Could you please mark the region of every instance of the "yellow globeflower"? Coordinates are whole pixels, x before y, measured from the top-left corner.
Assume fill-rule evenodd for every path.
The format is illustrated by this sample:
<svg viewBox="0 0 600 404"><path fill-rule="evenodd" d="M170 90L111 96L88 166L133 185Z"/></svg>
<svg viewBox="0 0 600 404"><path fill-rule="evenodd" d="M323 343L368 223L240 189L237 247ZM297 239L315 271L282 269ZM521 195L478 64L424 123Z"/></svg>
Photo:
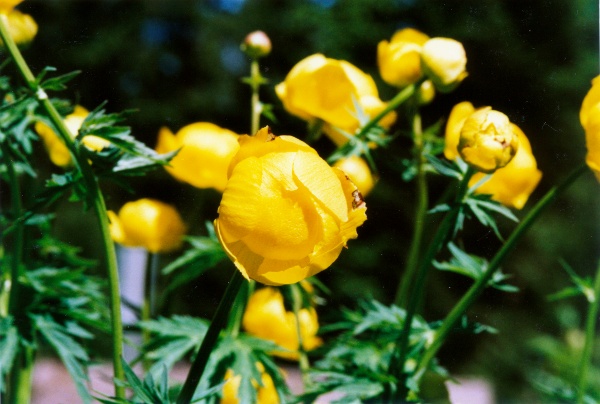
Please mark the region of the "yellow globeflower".
<svg viewBox="0 0 600 404"><path fill-rule="evenodd" d="M310 122L316 119L320 119L324 121L323 131L339 146L349 140L337 130L339 129L353 135L360 126L359 115L355 103L369 119L380 113L386 107L386 103L380 100L375 83L370 75L366 74L348 62L327 58L321 54L315 54L304 59L294 66L284 81L276 86L275 91L288 112ZM396 118L395 113L391 112L381 120L379 124L386 128L393 124Z"/></svg>
<svg viewBox="0 0 600 404"><path fill-rule="evenodd" d="M532 152L529 141L521 129L511 123L510 128L518 139L519 147L514 157L505 167L497 169L484 184L477 189L476 193L492 195L493 199L509 207L520 209L524 206L528 198L540 181L542 174L537 168L537 164ZM466 121L476 110L470 102L461 102L454 107L450 114L446 128L446 143L444 153L446 157L451 160L456 159L459 155L457 149L462 129ZM478 172L469 182L469 186L473 186L485 175Z"/></svg>
<svg viewBox="0 0 600 404"><path fill-rule="evenodd" d="M432 81L437 89L442 92L448 92L453 90L467 76L466 67L467 60L465 51L461 43L453 39L447 38L432 38L424 44L421 52L423 69L425 73Z"/></svg>
<svg viewBox="0 0 600 404"><path fill-rule="evenodd" d="M24 0L0 0L0 13L6 14L6 13L11 11L19 4Z"/></svg>
<svg viewBox="0 0 600 404"><path fill-rule="evenodd" d="M338 160L333 166L343 171L358 188L363 196L367 196L375 185L375 181L368 165L360 156L351 156L350 157Z"/></svg>
<svg viewBox="0 0 600 404"><path fill-rule="evenodd" d="M299 347L296 318L293 312L286 311L282 294L275 288L268 287L257 290L250 298L242 322L244 328L248 333L266 340L272 341L278 345L291 351L297 351ZM317 313L313 307L301 309L298 314L304 351L309 351L321 345L323 341L316 336L319 328ZM287 359L298 360L298 352L278 352L274 354Z"/></svg>
<svg viewBox="0 0 600 404"><path fill-rule="evenodd" d="M221 192L225 189L227 181L227 169L232 158L238 150L238 135L233 132L210 123L200 122L184 126L175 135L167 128L162 127L159 132L156 151L161 154L180 149L178 153L170 162L166 169L175 178L198 188L213 188Z"/></svg>
<svg viewBox="0 0 600 404"><path fill-rule="evenodd" d="M458 146L458 151L464 161L478 170L487 173L492 173L497 169L505 166L509 163L516 153L519 145L517 135L514 133L507 116L499 111L492 110L491 107L485 107L477 110L466 119L461 130Z"/></svg>
<svg viewBox="0 0 600 404"><path fill-rule="evenodd" d="M393 35L390 42L386 40L379 42L377 50L377 57L380 74L384 81L393 86L402 87L415 83L420 79L423 73L421 67L421 54L422 46L430 39L427 35L417 30L411 28L407 28L398 31Z"/></svg>
<svg viewBox="0 0 600 404"><path fill-rule="evenodd" d="M37 23L35 21L30 15L21 13L17 10L13 10L7 13L7 20L8 30L10 35L17 45L27 44L33 40L37 33L38 29ZM3 46L1 39L0 44Z"/></svg>
<svg viewBox="0 0 600 404"><path fill-rule="evenodd" d="M357 237L356 229L366 220L366 207L356 187L340 170L331 167L310 147L303 142L291 136L275 137L266 126L253 137L240 136L240 149L229 166L229 178L219 209L219 217L214 221L217 235L227 254L245 277L267 284L278 285L296 283L325 269L335 261L348 240Z"/></svg>
<svg viewBox="0 0 600 404"><path fill-rule="evenodd" d="M580 113L580 119L586 135L586 142L587 150L586 163L594 173L599 182L600 180L600 75L592 80L592 87L584 98Z"/></svg>
<svg viewBox="0 0 600 404"><path fill-rule="evenodd" d="M261 363L257 363L257 367L261 373L261 387L255 380L251 380L253 385L257 391L257 399L256 404L279 404L279 398L273 381L270 375L264 371L264 367ZM226 370L225 378L226 382L223 387L221 400L221 404L239 404L238 392L242 378L241 375L235 375L231 369Z"/></svg>
<svg viewBox="0 0 600 404"><path fill-rule="evenodd" d="M120 210L118 216L112 211L108 212L110 223L110 231L112 239L116 242L131 247L142 247L153 253L173 251L180 247L186 228L177 210L171 205L152 199L145 198L135 201L126 203Z"/></svg>
<svg viewBox="0 0 600 404"><path fill-rule="evenodd" d="M49 127L40 121L35 124L35 129L42 140L49 154L51 161L56 165L62 167L69 167L72 163L72 159L68 149L59 136ZM64 122L70 134L73 139L77 136L80 128L85 118L89 115L89 111L83 107L77 105L74 109L73 113L66 116ZM111 144L105 139L91 135L86 135L81 142L89 149L95 151L99 151Z"/></svg>

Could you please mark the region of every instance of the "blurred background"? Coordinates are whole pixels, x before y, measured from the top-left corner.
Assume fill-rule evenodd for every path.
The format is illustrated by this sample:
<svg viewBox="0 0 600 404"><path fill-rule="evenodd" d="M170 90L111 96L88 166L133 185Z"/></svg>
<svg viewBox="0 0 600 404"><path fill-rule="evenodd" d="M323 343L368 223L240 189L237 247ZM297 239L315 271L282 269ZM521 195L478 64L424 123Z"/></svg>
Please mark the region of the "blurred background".
<svg viewBox="0 0 600 404"><path fill-rule="evenodd" d="M374 76L383 100L391 99L396 92L379 78L376 62L376 44L401 28L412 26L432 36L452 37L463 43L467 52L469 77L451 94L440 95L422 111L425 126L447 117L453 105L466 99L476 106L489 105L506 113L528 136L544 177L520 217L552 186L585 159L584 134L578 119L579 108L592 78L598 74L598 4L593 0L465 1L417 0L87 0L27 0L18 9L32 15L40 26L37 37L24 54L35 74L45 66L57 67L59 73L83 71L59 97L69 98L91 110L106 100L108 112L137 109L128 121L136 138L154 148L159 127L166 126L175 131L192 122L208 121L242 134L247 132L250 124L250 89L239 80L249 72L249 62L238 48L247 33L259 29L270 35L274 51L261 62L262 73L271 83L262 89L261 99L273 104L277 122L269 122L276 134L306 135L306 123L286 113L272 90L298 61L314 53L348 61ZM576 330L582 326L586 301L580 298L548 303L547 296L569 285L569 278L558 261L563 258L580 276L592 276L600 258L600 189L591 172L584 175L544 213L503 267L521 291L511 294L488 290L470 311L470 318L498 329L500 334L454 335L441 352L440 361L454 374L482 376L491 381L500 400L529 399L536 397L528 379L534 369L560 367L560 349L582 343L583 337ZM373 297L390 304L405 261L413 224L414 184L402 182L400 159L409 156L409 145L398 140L389 149L375 152L382 179L367 199L369 219L332 268L318 276L332 291L328 305L319 310L323 322L341 305L354 307L357 299ZM214 220L220 196L216 191L196 189L176 181L162 170L133 180L134 196L111 184L103 184L110 209L117 210L126 201L151 196L178 206L193 234L205 234L204 222ZM227 261L168 299L162 314L187 313L210 317L233 269ZM61 239L83 247L85 256L100 257L94 218L69 202L61 201L55 231ZM453 274L437 272L430 276L423 312L428 321L441 319L472 282ZM492 233L471 222L461 236L469 251L490 258L501 244ZM325 158L334 148L325 137L314 145ZM432 201L447 185L446 180L431 179ZM39 145L39 162L47 174L54 170ZM500 219L502 233L507 236L515 224ZM165 264L176 255L164 257Z"/></svg>

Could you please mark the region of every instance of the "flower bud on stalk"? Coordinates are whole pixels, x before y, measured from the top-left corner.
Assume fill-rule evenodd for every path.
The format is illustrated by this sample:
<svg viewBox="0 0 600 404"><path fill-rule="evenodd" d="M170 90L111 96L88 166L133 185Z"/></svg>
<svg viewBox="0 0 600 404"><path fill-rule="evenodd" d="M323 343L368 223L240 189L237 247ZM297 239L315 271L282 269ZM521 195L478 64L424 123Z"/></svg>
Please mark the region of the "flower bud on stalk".
<svg viewBox="0 0 600 404"><path fill-rule="evenodd" d="M246 36L243 43L240 45L240 49L248 56L253 59L256 59L267 56L271 51L272 47L271 42L268 36L262 31L254 31Z"/></svg>
<svg viewBox="0 0 600 404"><path fill-rule="evenodd" d="M24 0L0 0L0 14L4 14L6 19L8 30L10 35L17 45L29 44L37 34L38 27L34 19L30 15L21 13L13 8ZM4 46L4 45L0 39L0 46Z"/></svg>
<svg viewBox="0 0 600 404"><path fill-rule="evenodd" d="M394 34L389 42L385 40L379 43L377 49L377 56L380 75L385 82L393 86L402 87L415 83L421 78L423 74L421 66L421 53L423 45L429 40L429 36L409 27L398 31Z"/></svg>
<svg viewBox="0 0 600 404"><path fill-rule="evenodd" d="M437 90L444 93L449 92L456 88L467 75L466 68L467 59L465 50L461 43L453 39L447 38L433 38L426 42L423 46L421 54L421 59L424 72L431 79Z"/></svg>

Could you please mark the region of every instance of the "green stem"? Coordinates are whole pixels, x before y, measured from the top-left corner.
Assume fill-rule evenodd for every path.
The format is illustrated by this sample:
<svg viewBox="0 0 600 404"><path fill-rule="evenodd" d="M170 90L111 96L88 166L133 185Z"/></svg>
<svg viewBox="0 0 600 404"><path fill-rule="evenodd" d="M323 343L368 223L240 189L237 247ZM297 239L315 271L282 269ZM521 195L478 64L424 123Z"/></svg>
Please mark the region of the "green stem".
<svg viewBox="0 0 600 404"><path fill-rule="evenodd" d="M31 402L31 397L33 377L33 372L35 356L35 350L30 346L25 346L21 345L19 348L14 365L20 370L12 374L11 385L9 391L9 402L17 404L27 404Z"/></svg>
<svg viewBox="0 0 600 404"><path fill-rule="evenodd" d="M90 165L86 159L80 155L72 140L71 135L64 122L45 92L38 84L36 80L9 33L6 14L0 14L0 34L5 46L30 90L34 93L62 139L69 150L76 168L80 171L87 189L90 194L89 201L95 212L99 223L103 248L106 254L107 271L109 280L111 317L113 344L113 360L115 396L119 398L125 398L125 388L118 380L125 380L121 359L123 350L123 333L120 308L120 300L118 270L114 244L111 239L108 225L109 223L105 203L96 178L93 173Z"/></svg>
<svg viewBox="0 0 600 404"><path fill-rule="evenodd" d="M157 313L157 286L158 278L159 260L160 256L156 253L150 253L147 260L145 274L144 299L141 314L141 320L145 322L155 318ZM142 342L143 346L147 346L151 339L151 332L146 328L142 328ZM142 365L144 372L147 372L150 368L151 364L149 359L144 358Z"/></svg>
<svg viewBox="0 0 600 404"><path fill-rule="evenodd" d="M446 317L440 327L435 334L434 340L424 353L417 367L416 371L427 368L430 362L435 356L446 338L466 311L487 286L490 280L498 269L507 255L548 205L553 202L561 192L574 182L577 177L587 170L586 166L582 165L569 174L565 180L559 185L554 187L536 204L513 232L501 248L492 259L483 275L476 281Z"/></svg>
<svg viewBox="0 0 600 404"><path fill-rule="evenodd" d="M236 297L232 308L233 312L230 314L229 319L226 330L227 333L233 337L238 337L241 328L244 312L251 292L254 288L254 281L250 279L250 281L241 285L240 290Z"/></svg>
<svg viewBox="0 0 600 404"><path fill-rule="evenodd" d="M299 288L302 288L299 284L291 285L293 308L296 324L296 330L298 341L298 347L299 365L302 376L302 380L305 387L309 385L310 381L308 376L308 372L310 368L310 364L308 358L304 345L301 328L300 317L300 312L302 304L302 297Z"/></svg>
<svg viewBox="0 0 600 404"><path fill-rule="evenodd" d="M190 403L203 373L211 353L217 342L220 333L226 324L231 307L245 279L237 269L233 275L218 306L212 321L201 344L198 352L190 369L181 391L176 402L178 404L186 404Z"/></svg>
<svg viewBox="0 0 600 404"><path fill-rule="evenodd" d="M577 404L584 404L585 393L587 382L587 378L592 357L595 337L596 323L600 307L600 264L599 262L594 284L594 299L590 303L589 309L586 321L586 332L585 343L579 366L579 371L577 377Z"/></svg>
<svg viewBox="0 0 600 404"><path fill-rule="evenodd" d="M259 87L260 87L262 78L260 74L258 59L252 59L250 69L251 69L250 76L251 87L252 91L251 100L251 130L250 135L252 136L258 132L259 128L260 118L262 111L262 105L259 98Z"/></svg>
<svg viewBox="0 0 600 404"><path fill-rule="evenodd" d="M424 231L425 218L429 201L427 187L426 173L424 169L425 159L423 152L423 145L424 147L421 118L417 112L413 117L413 126L414 146L417 162L417 174L416 178L417 194L417 205L415 215L415 228L413 234L405 271L398 286L394 302L398 306L402 307L406 305L412 279L414 278L418 265Z"/></svg>
<svg viewBox="0 0 600 404"><path fill-rule="evenodd" d="M396 351L396 355L393 355L390 367L390 372L399 376L404 373L404 364L408 350L410 333L412 326L412 321L416 312L417 306L421 298L425 283L429 270L436 255L446 242L448 237L451 233L455 226L457 217L461 208L462 201L468 189L468 183L474 172L473 168L469 168L462 179L457 192L455 204L445 217L423 257L418 268L415 281L411 288L411 293L404 321ZM400 394L404 396L405 390L404 382L400 387Z"/></svg>

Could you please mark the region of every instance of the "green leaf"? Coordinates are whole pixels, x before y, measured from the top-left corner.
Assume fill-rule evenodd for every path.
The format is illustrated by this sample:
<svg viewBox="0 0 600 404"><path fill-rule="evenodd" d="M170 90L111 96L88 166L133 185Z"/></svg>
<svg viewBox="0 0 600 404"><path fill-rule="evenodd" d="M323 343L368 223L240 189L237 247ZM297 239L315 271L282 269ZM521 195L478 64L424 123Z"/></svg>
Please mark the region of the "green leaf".
<svg viewBox="0 0 600 404"><path fill-rule="evenodd" d="M75 71L55 77L49 79L44 81L41 81L46 72L54 70L46 67L38 77L37 80L41 88L45 90L52 90L57 91L64 90L67 88L66 84L82 72L80 71Z"/></svg>
<svg viewBox="0 0 600 404"><path fill-rule="evenodd" d="M591 303L595 300L595 296L592 279L589 277L583 278L577 275L571 266L565 261L561 259L560 264L570 277L570 279L574 286L568 287L548 296L547 299L553 301L581 295L585 296L589 303Z"/></svg>
<svg viewBox="0 0 600 404"><path fill-rule="evenodd" d="M456 163L445 160L440 159L430 154L426 154L425 157L429 163L438 174L459 180L463 177L464 173Z"/></svg>
<svg viewBox="0 0 600 404"><path fill-rule="evenodd" d="M14 359L18 351L19 339L17 328L13 325L13 321L12 317L4 317L0 319L0 392L5 390L2 383L5 375L9 373L13 365Z"/></svg>

